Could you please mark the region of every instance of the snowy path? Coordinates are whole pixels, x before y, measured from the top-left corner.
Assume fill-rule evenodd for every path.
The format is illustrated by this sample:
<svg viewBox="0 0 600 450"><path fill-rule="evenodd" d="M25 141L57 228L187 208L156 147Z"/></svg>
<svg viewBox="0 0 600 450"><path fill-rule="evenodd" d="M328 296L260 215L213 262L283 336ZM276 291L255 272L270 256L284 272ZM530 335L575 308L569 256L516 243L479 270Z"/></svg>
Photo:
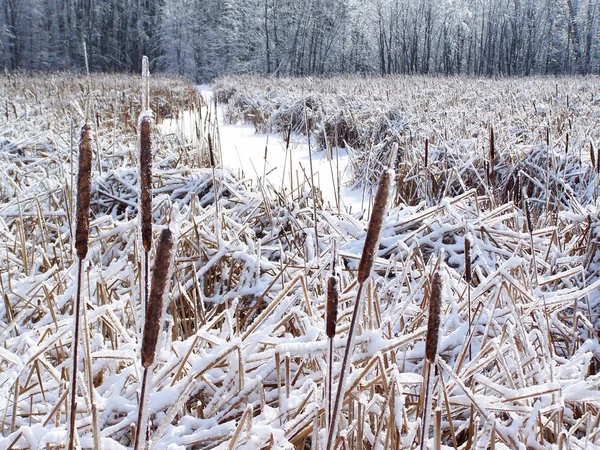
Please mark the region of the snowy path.
<svg viewBox="0 0 600 450"><path fill-rule="evenodd" d="M244 177L259 183L265 182L277 191L289 194L291 185L296 190L299 182L307 186L303 181L311 181L311 165L308 139L303 135L292 134L288 149L281 133L257 134L253 126L244 124L227 124L224 118L223 108L218 106L218 120L219 138L223 166L230 169ZM312 151L313 176L315 185L321 190L324 206L337 210L337 187L340 183L340 210L354 212L363 210L363 193L361 189L350 189L353 179L351 157L345 149L333 149L333 158L328 158L325 151ZM165 120L159 127L163 133L178 133L193 141L195 140L195 118L191 110L178 120ZM198 86L208 104L212 103L213 94L208 86Z"/></svg>

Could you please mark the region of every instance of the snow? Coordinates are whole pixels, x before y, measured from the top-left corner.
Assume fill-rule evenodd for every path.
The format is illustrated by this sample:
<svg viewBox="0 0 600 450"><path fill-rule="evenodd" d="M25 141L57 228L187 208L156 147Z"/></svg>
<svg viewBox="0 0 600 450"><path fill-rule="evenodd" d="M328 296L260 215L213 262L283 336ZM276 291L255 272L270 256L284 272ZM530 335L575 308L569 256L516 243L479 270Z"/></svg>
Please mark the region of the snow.
<svg viewBox="0 0 600 450"><path fill-rule="evenodd" d="M266 190L272 190L286 194L298 188L298 179L302 185L305 181L310 185L314 184L320 191L324 205L337 210L337 190L339 186L341 200L339 204L342 211L357 213L367 208L370 193L354 187L354 175L352 169L352 155L344 148L333 148L329 156L327 151L315 151L316 145L305 136L293 133L288 148L284 135L275 133L265 134L256 133L254 126L247 124L230 124L226 122L222 106L218 105L217 109L219 142L222 153L222 165L242 177L259 184ZM162 133L184 136L192 143L197 143L198 118L193 111L185 111L181 117L167 119L158 126ZM213 105L214 97L210 85L199 85L195 88L200 90L208 105Z"/></svg>

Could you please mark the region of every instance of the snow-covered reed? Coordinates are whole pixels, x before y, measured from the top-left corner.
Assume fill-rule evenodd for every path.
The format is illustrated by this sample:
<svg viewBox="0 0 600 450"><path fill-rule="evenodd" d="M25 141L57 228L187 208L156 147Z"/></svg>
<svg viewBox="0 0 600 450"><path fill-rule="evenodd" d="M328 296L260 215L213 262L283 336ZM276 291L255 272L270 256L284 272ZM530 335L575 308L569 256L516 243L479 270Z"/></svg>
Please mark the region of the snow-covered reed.
<svg viewBox="0 0 600 450"><path fill-rule="evenodd" d="M472 123L471 105L487 105L474 143L465 143L460 112L437 116L436 127L413 133L414 150L430 138L427 168L421 152L406 152L407 134L401 135L394 204L387 209L367 280L340 411L336 448L407 448L420 443L429 292L434 272L441 276L439 338L430 393L435 442L443 448L592 448L599 445L600 399L598 320L600 277L600 208L596 201L597 173L587 170L589 140L597 149L598 129L580 126L597 118L597 98L591 95L592 79L545 80L556 90L530 82L531 93L548 92L546 116L541 99L534 103L513 80L414 79L414 86L464 85L464 93L451 103L452 93L420 91L434 112L463 100L466 125ZM150 448L324 448L327 439L326 396L329 339L326 324L328 264L337 241L339 302L333 347L334 377L339 371L359 285L357 274L370 216L314 208L313 188L306 180L288 195L239 179L217 164L198 164L218 132L199 96L195 100L200 146L191 145L180 135L155 135L152 218L157 230L169 224L178 230L165 314L148 389L148 427ZM1 78L5 114L0 117L0 376L0 447L42 448L64 446L68 432L68 384L74 320L70 310L75 293L78 261L72 248L73 184L76 125L82 121L83 88L76 77ZM139 411L141 320L137 204L139 184L136 166L136 116L139 109L139 78L90 76L90 110L102 163L93 159L90 232L83 283L90 377L75 421L82 448L94 447L93 398L103 448L131 448ZM483 160L489 157L489 125L494 127L497 186L488 188ZM181 106L192 91L179 80L157 80L150 85L167 87ZM541 135L544 142L523 144L511 139L507 124L524 120L522 140ZM365 155L373 172L390 162L375 146ZM504 195L512 173L520 180L521 201ZM379 80L362 80L366 92L387 94ZM565 134L571 117L568 155L563 134L556 134L562 119ZM465 239L470 241L470 279L466 278ZM449 142L474 155L464 154L443 151ZM529 228L523 200L532 206ZM551 148L544 144L549 123ZM406 104L420 96L408 92Z"/></svg>
<svg viewBox="0 0 600 450"><path fill-rule="evenodd" d="M417 205L424 197L434 204L444 197L459 195L473 188L501 203L513 200L523 186L534 199L549 196L546 206L559 209L575 200L582 202L593 197L597 169L588 155L590 146L597 146L600 136L597 125L599 100L597 77L562 78L513 78L499 79L456 77L447 78L408 76L373 78L349 77L292 79L234 76L217 80L214 90L225 103L225 116L229 121L254 123L259 132L284 130L290 128L302 134L308 128L321 148L347 147L353 155L356 185L360 187L365 182L376 185L381 171L387 164L393 143L400 145L395 166L398 181L397 204Z"/></svg>

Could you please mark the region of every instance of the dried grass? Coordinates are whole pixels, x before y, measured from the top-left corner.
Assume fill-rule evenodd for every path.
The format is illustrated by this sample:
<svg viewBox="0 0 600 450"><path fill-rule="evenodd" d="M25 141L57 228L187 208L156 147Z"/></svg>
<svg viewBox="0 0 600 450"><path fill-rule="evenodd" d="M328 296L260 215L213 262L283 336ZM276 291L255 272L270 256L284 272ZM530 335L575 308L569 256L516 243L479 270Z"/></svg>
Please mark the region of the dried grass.
<svg viewBox="0 0 600 450"><path fill-rule="evenodd" d="M599 445L598 319L600 278L598 243L600 213L595 201L597 173L586 171L589 141L598 142L597 131L578 129L579 114L593 114L587 79L547 81L560 86L543 118L531 112L522 90L515 91L516 101L502 89L506 105L523 104L528 112L505 105L503 119L482 120L478 154L459 163L443 147L470 117L447 117L448 137L428 129L412 135L421 148L414 160L401 141L399 174L404 181L397 194L415 200L389 208L373 258L372 280L365 289L365 315L361 315L341 406L339 448L406 448L418 443L428 313L422 308L431 291L427 280L444 248L441 270L445 282L436 361L440 374L431 393L436 443L452 448L485 447L580 448ZM334 239L339 243L339 294L337 326L333 343L334 361L339 361L348 335L357 289L358 262L366 239L367 219L314 207L308 184L287 196L275 196L219 168L198 168L199 155L157 134L153 221L162 228L171 216L179 231L165 325L169 336L157 349L148 405L150 445L201 448L309 446L323 448L326 439L325 376L327 372L326 293L327 266ZM76 105L82 101L76 79L55 80L3 78L6 110L0 119L0 278L3 306L0 316L0 446L19 448L64 445L67 428L67 376L71 363L73 318L69 309L76 292L77 267L72 242L71 132L67 112L79 123ZM141 317L137 233L137 176L134 167L135 129L119 126L115 140L113 102L91 101L98 114L96 130L104 171L93 170L88 268L84 277L89 363L103 446L131 446L142 376L137 352ZM494 127L498 177L495 195L488 192L481 162L490 123ZM530 234L523 205L503 201L502 184L516 172L532 205ZM92 406L84 395L75 422L83 448L93 447ZM561 151L528 143L548 123ZM108 95L124 78L91 78L92 100L105 87ZM569 155L564 155L567 111L562 98L568 91L574 121L569 133ZM429 189L424 189L423 141L429 135ZM465 237L470 240L471 283L465 281ZM139 98L138 80L123 88L125 100ZM523 137L509 138L508 123L522 121ZM462 94L469 98L495 82L486 79ZM372 171L388 163L382 155L370 154ZM581 141L586 143L581 162L577 160ZM434 93L421 92L433 106ZM375 80L371 89L386 93ZM428 86L447 80L423 80Z"/></svg>

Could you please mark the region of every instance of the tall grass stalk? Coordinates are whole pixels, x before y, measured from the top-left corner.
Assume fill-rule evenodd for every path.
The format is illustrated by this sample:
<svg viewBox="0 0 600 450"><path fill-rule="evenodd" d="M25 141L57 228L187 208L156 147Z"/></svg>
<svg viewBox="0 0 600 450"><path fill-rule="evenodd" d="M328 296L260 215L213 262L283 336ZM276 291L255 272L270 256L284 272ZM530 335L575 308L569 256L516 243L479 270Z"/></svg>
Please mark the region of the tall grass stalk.
<svg viewBox="0 0 600 450"><path fill-rule="evenodd" d="M349 330L335 398L331 415L331 421L328 433L326 449L330 450L334 448L343 400L344 394L344 382L349 370L349 364L353 351L359 318L361 317L363 303L362 298L362 292L366 282L370 276L378 246L386 210L393 174L393 170L387 169L381 175L365 240L362 256L359 264L357 277L358 287L354 309Z"/></svg>
<svg viewBox="0 0 600 450"><path fill-rule="evenodd" d="M76 294L73 312L74 318L74 326L72 350L72 367L70 391L70 408L68 442L68 449L72 450L75 444L76 436L76 430L75 423L77 407L77 386L79 337L81 310L81 295L83 276L83 262L88 252L89 224L89 219L91 196L91 176L93 135L90 127L85 123L80 132L78 177L77 184L77 202L76 221L75 244L76 254L78 258L78 273Z"/></svg>

